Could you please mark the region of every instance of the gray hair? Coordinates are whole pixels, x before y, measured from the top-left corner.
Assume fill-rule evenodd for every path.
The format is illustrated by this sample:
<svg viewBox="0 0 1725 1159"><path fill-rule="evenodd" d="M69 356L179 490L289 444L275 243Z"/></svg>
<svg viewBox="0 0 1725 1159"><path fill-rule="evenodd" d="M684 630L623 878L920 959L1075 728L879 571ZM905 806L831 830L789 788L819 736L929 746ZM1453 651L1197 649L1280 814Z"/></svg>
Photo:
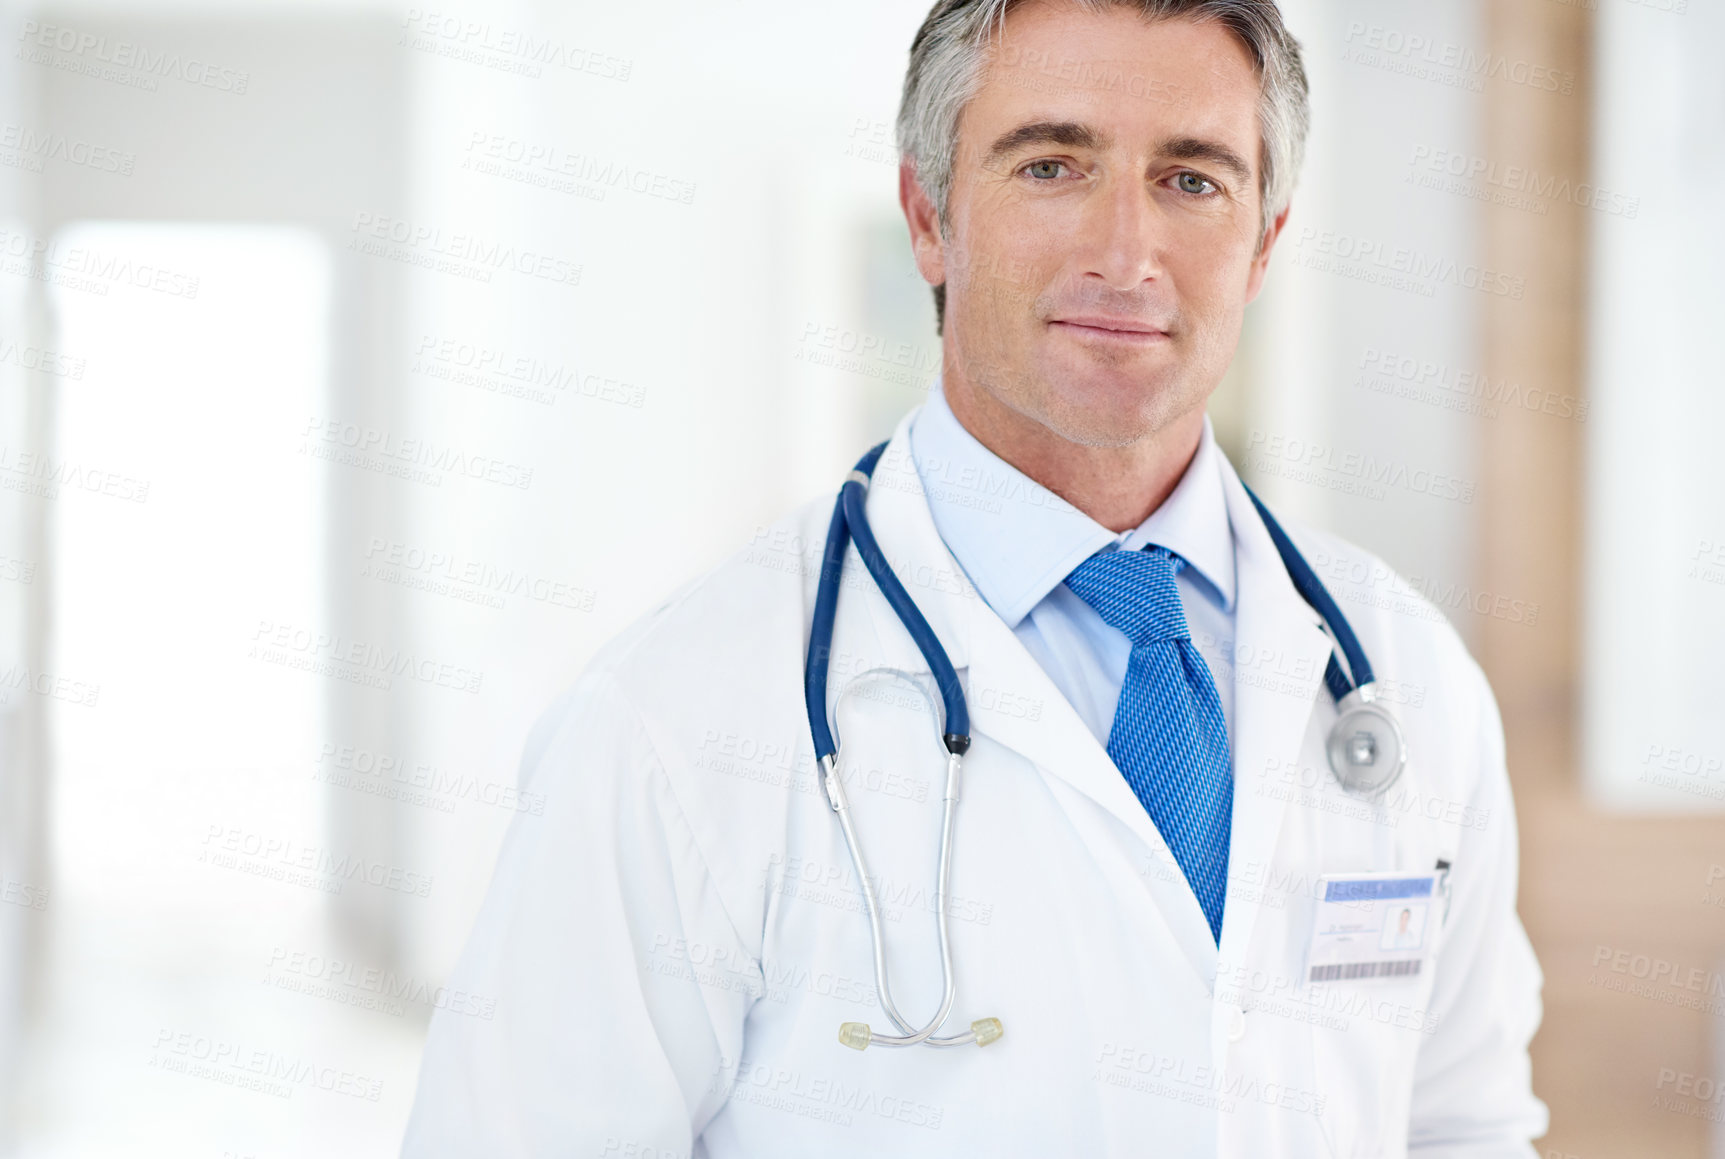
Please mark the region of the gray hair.
<svg viewBox="0 0 1725 1159"><path fill-rule="evenodd" d="M960 114L980 85L986 52L1009 12L1025 0L937 0L914 39L895 131L901 158L914 164L917 179L935 206L943 234L946 229ZM1275 0L1070 0L1085 10L1100 13L1114 7L1135 8L1145 20L1181 19L1219 22L1249 50L1259 82L1261 242L1274 219L1288 206L1303 156L1309 121L1308 88L1299 45L1285 27ZM937 309L944 314L944 287L936 287Z"/></svg>

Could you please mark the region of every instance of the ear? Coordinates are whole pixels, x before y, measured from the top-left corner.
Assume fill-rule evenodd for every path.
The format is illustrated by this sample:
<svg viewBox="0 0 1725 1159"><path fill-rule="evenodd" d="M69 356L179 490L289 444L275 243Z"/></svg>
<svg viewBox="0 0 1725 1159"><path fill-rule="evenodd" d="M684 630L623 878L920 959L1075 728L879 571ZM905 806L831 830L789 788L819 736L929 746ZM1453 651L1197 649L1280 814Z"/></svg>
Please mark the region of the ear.
<svg viewBox="0 0 1725 1159"><path fill-rule="evenodd" d="M941 286L946 280L944 245L934 204L917 179L913 162L903 161L899 170L899 200L907 221L918 271L930 286Z"/></svg>
<svg viewBox="0 0 1725 1159"><path fill-rule="evenodd" d="M1254 257L1249 268L1245 300L1248 304L1254 300L1261 290L1274 244L1282 231L1288 218L1292 206L1288 206L1271 223L1263 238L1258 252Z"/></svg>

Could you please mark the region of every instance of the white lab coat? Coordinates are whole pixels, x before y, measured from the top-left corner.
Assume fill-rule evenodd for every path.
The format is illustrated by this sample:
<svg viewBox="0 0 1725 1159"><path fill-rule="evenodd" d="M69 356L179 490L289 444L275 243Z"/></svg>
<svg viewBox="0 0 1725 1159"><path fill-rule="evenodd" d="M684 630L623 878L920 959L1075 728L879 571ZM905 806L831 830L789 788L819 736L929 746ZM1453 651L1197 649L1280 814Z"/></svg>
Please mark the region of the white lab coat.
<svg viewBox="0 0 1725 1159"><path fill-rule="evenodd" d="M1371 558L1324 534L1289 528L1356 628L1407 734L1410 766L1379 810L1343 793L1329 773L1323 743L1337 710L1320 680L1331 645L1295 589L1236 475L1224 471L1239 575L1235 680L1235 782L1230 879L1220 946L1150 819L1106 753L1005 624L977 596L936 533L908 450L908 415L876 471L867 506L876 537L944 644L967 687L973 732L954 842L951 937L959 993L947 1034L994 1015L1006 1033L989 1047L847 1049L837 1034L852 1019L894 1033L875 998L869 930L848 851L816 780L803 694L804 655L831 498L803 507L610 643L532 733L522 767L523 787L546 796L543 816L517 816L452 986L496 1002L492 1018L441 1010L434 1015L403 1155L515 1157L1108 1156L1530 1156L1547 1114L1531 1093L1527 1044L1539 1021L1541 974L1516 914L1517 842L1498 715L1486 681L1446 621ZM894 1000L916 1026L938 1007L940 982L933 901L944 764L935 721L912 685L871 669L927 674L926 663L851 551L838 610L829 690L846 778L864 852L884 899ZM1447 921L1433 908L1437 960L1416 978L1305 986L1300 980L1320 873L1432 869L1440 858L1453 865Z"/></svg>

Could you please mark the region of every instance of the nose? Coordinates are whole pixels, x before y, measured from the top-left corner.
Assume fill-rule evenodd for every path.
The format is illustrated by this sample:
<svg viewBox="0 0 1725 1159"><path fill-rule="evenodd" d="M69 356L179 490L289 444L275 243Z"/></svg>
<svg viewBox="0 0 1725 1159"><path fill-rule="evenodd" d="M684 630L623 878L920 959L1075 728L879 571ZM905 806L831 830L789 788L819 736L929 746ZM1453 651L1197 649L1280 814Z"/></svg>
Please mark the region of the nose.
<svg viewBox="0 0 1725 1159"><path fill-rule="evenodd" d="M1085 205L1078 250L1085 277L1100 277L1111 289L1128 293L1161 275L1165 222L1149 189L1140 178L1109 177Z"/></svg>

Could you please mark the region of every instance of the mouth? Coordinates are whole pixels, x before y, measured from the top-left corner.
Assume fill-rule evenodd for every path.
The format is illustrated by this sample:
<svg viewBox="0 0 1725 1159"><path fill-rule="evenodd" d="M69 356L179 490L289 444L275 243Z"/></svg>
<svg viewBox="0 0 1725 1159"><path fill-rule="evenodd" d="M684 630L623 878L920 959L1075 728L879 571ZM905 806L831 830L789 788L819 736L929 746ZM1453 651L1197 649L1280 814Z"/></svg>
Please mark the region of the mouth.
<svg viewBox="0 0 1725 1159"><path fill-rule="evenodd" d="M1068 333L1083 340L1138 346L1153 345L1170 340L1169 332L1137 319L1100 315L1078 315L1050 320L1050 330Z"/></svg>

